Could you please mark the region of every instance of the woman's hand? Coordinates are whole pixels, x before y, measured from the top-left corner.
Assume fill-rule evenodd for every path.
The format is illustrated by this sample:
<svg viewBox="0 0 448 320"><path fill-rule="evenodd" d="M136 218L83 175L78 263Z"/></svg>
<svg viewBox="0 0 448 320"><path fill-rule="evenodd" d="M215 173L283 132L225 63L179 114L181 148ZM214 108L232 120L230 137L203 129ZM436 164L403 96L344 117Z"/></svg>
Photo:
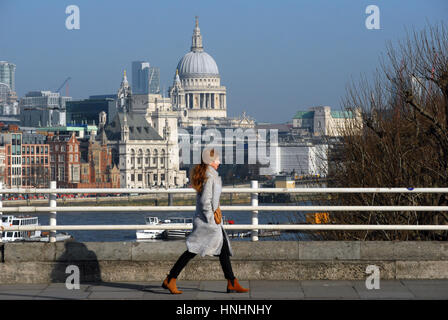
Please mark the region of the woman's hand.
<svg viewBox="0 0 448 320"><path fill-rule="evenodd" d="M218 207L214 213L214 219L216 223L216 224L220 224L222 220L222 213L220 207Z"/></svg>

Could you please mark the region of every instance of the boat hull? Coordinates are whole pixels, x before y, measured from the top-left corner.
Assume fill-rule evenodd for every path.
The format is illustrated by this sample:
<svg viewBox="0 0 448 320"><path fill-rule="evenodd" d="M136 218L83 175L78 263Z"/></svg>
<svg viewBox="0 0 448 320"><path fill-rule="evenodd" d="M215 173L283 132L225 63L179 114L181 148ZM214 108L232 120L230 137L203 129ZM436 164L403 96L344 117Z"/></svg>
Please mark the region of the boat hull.
<svg viewBox="0 0 448 320"><path fill-rule="evenodd" d="M136 237L138 240L153 239L158 239L162 238L163 229L162 231L161 229L159 233L158 229L157 232L152 231L150 232L142 230L138 230L136 233Z"/></svg>

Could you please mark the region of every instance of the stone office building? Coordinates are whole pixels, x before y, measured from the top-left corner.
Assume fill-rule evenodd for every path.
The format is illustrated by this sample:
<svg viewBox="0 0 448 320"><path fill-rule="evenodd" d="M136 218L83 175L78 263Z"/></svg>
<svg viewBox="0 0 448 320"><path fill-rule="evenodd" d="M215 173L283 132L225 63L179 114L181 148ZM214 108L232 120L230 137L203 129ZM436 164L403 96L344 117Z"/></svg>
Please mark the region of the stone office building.
<svg viewBox="0 0 448 320"><path fill-rule="evenodd" d="M351 127L356 132L362 128L362 118L360 109L355 109L354 111L344 110L332 111L330 106L316 106L311 108L307 111L297 111L293 119L293 126L292 131L302 136L309 136L313 137L326 136L341 136L345 129Z"/></svg>
<svg viewBox="0 0 448 320"><path fill-rule="evenodd" d="M100 124L99 134L102 139L107 139L109 145L112 149L112 155L114 163L117 163L120 170L120 187L125 188L177 187L185 186L186 181L186 172L179 170L177 144L177 135L175 141L169 137L171 134L166 125L163 129L163 135L161 135L147 122L145 118L138 115L129 114L126 112L119 112L110 125L105 125L105 113L103 120Z"/></svg>

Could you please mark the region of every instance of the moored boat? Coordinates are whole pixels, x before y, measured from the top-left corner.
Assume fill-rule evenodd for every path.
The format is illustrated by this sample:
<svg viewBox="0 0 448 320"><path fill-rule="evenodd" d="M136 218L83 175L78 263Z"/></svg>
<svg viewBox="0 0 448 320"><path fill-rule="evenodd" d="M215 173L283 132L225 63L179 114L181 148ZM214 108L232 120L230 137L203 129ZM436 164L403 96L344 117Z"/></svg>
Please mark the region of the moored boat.
<svg viewBox="0 0 448 320"><path fill-rule="evenodd" d="M157 230L136 230L136 236L137 240L165 239L171 239L184 238L191 233L191 229L172 229L167 230L163 229ZM144 222L148 225L171 225L179 225L180 228L185 225L192 227L192 218L175 217L161 220L157 217L146 217Z"/></svg>
<svg viewBox="0 0 448 320"><path fill-rule="evenodd" d="M26 241L30 242L37 241L49 242L49 232L42 232L37 230L35 231L4 231L1 235L2 242L11 242ZM7 215L2 215L1 221L1 225L5 227L16 226L39 226L38 219L37 217L21 215L17 216ZM72 236L66 233L55 233L56 241L62 241L67 240L72 238Z"/></svg>
<svg viewBox="0 0 448 320"><path fill-rule="evenodd" d="M162 238L162 233L163 235L164 230L137 230L136 233L136 238L139 240L145 240L158 239ZM145 220L146 225L157 225L161 224L161 222L158 217L146 217Z"/></svg>

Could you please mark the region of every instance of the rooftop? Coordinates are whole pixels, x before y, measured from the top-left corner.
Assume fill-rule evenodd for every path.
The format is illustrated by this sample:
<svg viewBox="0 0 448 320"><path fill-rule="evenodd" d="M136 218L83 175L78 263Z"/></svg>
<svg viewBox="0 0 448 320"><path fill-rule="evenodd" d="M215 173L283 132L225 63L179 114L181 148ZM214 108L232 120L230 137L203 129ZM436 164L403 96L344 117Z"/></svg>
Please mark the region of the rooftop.
<svg viewBox="0 0 448 320"><path fill-rule="evenodd" d="M128 113L126 115L126 121L129 128L129 140L164 140L153 127L149 124L145 118L140 115L135 115ZM116 114L116 115L112 122L106 126L105 130L108 140L116 141L121 140L121 128L124 121L124 115L126 114L120 112Z"/></svg>
<svg viewBox="0 0 448 320"><path fill-rule="evenodd" d="M314 111L297 111L297 112L294 117L294 119L310 119L314 118Z"/></svg>

